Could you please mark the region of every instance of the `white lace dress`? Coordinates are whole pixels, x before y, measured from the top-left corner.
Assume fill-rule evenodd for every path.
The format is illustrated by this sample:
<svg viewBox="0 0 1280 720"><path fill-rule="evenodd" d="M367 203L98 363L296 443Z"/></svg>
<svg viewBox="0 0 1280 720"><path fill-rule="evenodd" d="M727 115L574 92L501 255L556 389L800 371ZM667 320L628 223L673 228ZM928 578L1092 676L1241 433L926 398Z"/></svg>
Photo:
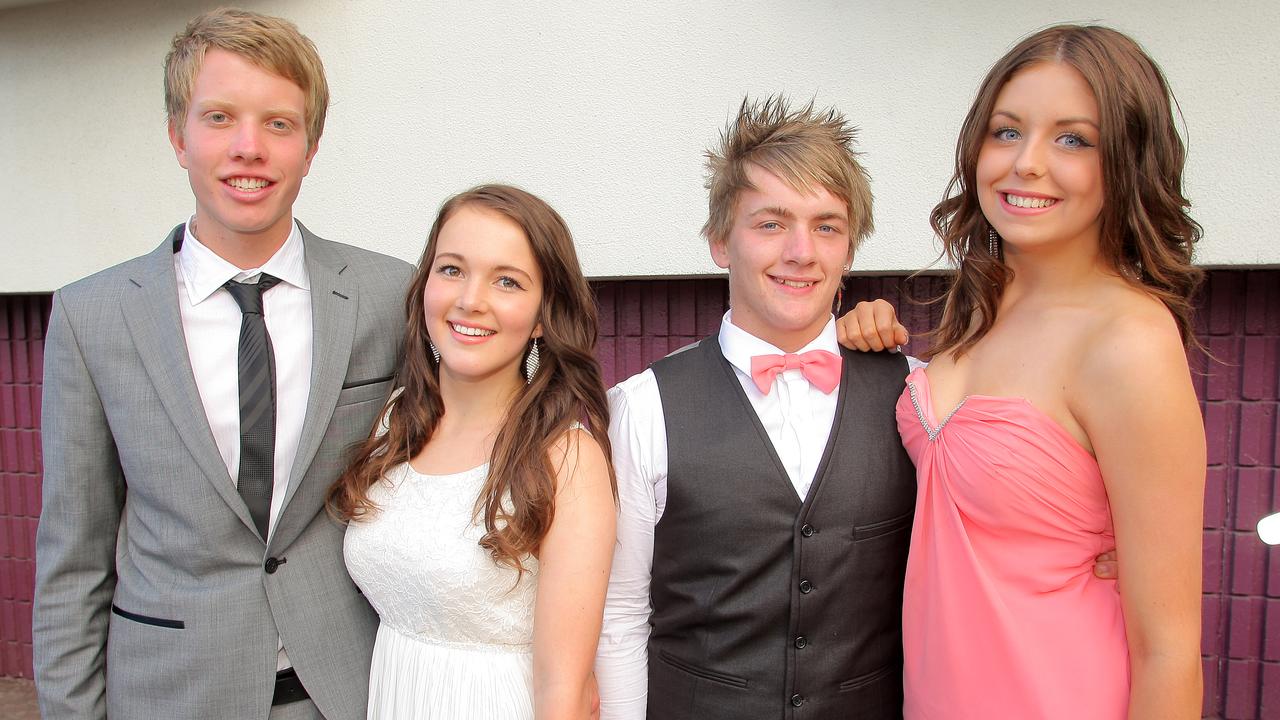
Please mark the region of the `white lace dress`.
<svg viewBox="0 0 1280 720"><path fill-rule="evenodd" d="M519 720L532 718L532 637L537 565L533 557L525 560L528 571L517 585L515 570L497 565L477 543L485 531L471 522L474 505L489 469L487 465L452 475L422 475L404 463L391 471L369 493L380 510L367 520L349 523L343 551L349 572L381 618L370 671L368 718L381 720L432 719Z"/></svg>

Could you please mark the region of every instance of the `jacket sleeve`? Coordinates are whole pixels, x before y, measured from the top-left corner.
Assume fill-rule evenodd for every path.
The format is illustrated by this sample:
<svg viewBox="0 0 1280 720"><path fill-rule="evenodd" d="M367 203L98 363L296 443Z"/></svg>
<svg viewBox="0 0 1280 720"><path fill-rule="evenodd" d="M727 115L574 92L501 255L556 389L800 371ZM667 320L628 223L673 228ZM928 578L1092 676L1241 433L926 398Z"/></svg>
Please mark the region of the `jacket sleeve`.
<svg viewBox="0 0 1280 720"><path fill-rule="evenodd" d="M45 345L41 433L43 461L43 498L36 543L36 580L33 611L34 661L40 709L43 717L73 719L106 718L105 654L111 604L115 585L115 547L126 491L119 457L101 400L73 328L72 318L61 292L55 295Z"/></svg>

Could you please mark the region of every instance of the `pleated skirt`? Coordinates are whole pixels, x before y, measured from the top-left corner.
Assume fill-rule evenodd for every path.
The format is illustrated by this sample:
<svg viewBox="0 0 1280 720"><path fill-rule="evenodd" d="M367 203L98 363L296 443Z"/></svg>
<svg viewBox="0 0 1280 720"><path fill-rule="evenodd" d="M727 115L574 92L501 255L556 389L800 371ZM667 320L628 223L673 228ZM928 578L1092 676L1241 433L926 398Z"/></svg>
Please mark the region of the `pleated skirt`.
<svg viewBox="0 0 1280 720"><path fill-rule="evenodd" d="M379 627L371 665L368 713L368 720L532 720L532 649L530 645L504 645L432 642L406 635L384 624Z"/></svg>

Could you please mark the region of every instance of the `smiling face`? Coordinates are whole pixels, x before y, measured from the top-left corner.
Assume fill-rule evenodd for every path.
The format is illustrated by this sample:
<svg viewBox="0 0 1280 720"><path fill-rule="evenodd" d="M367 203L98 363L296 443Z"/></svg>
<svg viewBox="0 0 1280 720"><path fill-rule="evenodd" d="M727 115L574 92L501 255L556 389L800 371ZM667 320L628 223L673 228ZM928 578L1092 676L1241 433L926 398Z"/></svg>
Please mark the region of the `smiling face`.
<svg viewBox="0 0 1280 720"><path fill-rule="evenodd" d="M711 242L711 255L718 266L729 270L732 324L785 351L794 352L817 337L830 317L834 298L846 266L852 260L847 203L820 187L801 194L772 173L754 164L747 172L754 189L742 190L736 202L732 227L725 242Z"/></svg>
<svg viewBox="0 0 1280 720"><path fill-rule="evenodd" d="M1057 243L1087 242L1098 246L1104 197L1099 140L1099 114L1095 96L1083 76L1075 68L1059 63L1041 62L1017 71L999 92L989 123L987 137L979 151L976 174L979 203L986 218L1005 240L1007 257Z"/></svg>
<svg viewBox="0 0 1280 720"><path fill-rule="evenodd" d="M303 90L291 81L268 71L235 54L216 48L208 49L192 88L189 109L181 127L169 126L170 139L180 165L187 170L197 206L196 227L200 241L216 252L231 246L255 245L273 251L288 237L292 208L317 147L308 148Z"/></svg>
<svg viewBox="0 0 1280 720"><path fill-rule="evenodd" d="M473 204L457 208L440 228L430 272L424 288L425 328L440 352L440 379L477 382L496 378L503 382L521 383L520 366L530 338L542 335L538 319L542 296L542 276L529 241L519 225L502 214Z"/></svg>

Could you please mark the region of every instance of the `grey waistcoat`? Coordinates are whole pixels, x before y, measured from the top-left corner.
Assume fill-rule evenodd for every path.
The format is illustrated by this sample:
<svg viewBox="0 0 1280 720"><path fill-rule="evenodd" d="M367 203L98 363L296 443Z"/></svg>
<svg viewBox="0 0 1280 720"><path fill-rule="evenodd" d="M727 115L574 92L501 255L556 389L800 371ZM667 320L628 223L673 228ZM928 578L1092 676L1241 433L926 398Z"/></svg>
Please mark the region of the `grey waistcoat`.
<svg viewBox="0 0 1280 720"><path fill-rule="evenodd" d="M903 584L915 495L915 473L896 432L895 407L908 368L902 355L845 352L835 422L807 497L802 504L715 336L653 365L662 401L669 452L666 507L656 528L652 580L653 626L649 644L648 716L651 720L861 719L902 718L901 612Z"/></svg>

